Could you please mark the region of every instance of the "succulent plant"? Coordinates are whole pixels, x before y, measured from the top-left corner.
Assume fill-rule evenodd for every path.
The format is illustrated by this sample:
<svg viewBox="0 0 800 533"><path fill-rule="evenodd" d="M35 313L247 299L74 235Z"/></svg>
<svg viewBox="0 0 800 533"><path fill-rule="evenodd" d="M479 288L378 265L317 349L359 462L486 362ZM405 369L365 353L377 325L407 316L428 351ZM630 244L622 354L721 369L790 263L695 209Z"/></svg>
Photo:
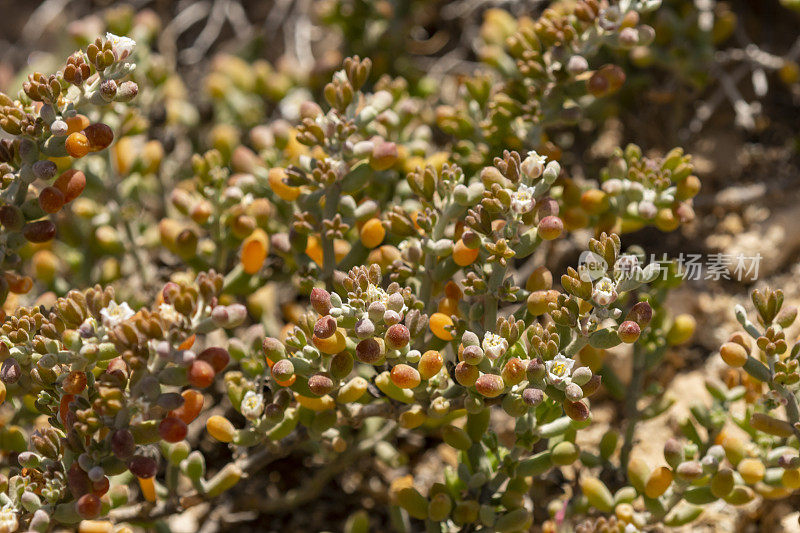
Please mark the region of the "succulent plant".
<svg viewBox="0 0 800 533"><path fill-rule="evenodd" d="M392 468L383 491L342 526L348 532L368 531L371 506L397 531L637 531L691 524L716 500L736 507L756 499L784 499L800 488L800 412L798 405L800 343L785 333L798 316L779 290L753 290L754 315L734 309L740 327L718 351L727 369L705 380L710 403L693 405L653 466L639 454L636 429L673 406L661 379L671 355L694 336L696 318L673 312L669 296L682 282L674 261L648 262L636 232L669 233L694 224L701 166L681 146L661 151L630 142L592 158L580 151L581 135L595 137L607 118L624 115L628 91L643 91L638 70L653 64L685 74L676 83L708 83L702 69L731 25L729 8L717 4L711 29L687 2L581 0L553 3L534 15L488 8L469 39L474 60L465 73L419 68L422 52L393 57L392 46L421 50L418 29L447 17L424 3L332 1L312 9L320 33L353 37L310 67L301 57L250 61L226 49L200 77L179 67L203 50L203 38L177 56L159 38L162 22L154 11L117 7L104 12L105 37L95 38L97 19L76 22L72 36L85 43L52 74L29 73L16 96L0 93L0 249L2 253L0 353L0 531L127 531L127 524L161 528L169 518L208 501L221 515L234 508L271 514L313 502L328 481L366 455ZM262 473L296 452L314 473L287 490ZM416 476L404 446L434 453L443 465L436 477ZM698 51L681 66L670 65L663 35L678 32ZM621 416L597 430L597 405L615 405ZM795 84L788 56L781 76ZM688 13L685 25L676 19L676 3ZM774 56L750 57L777 67Z"/></svg>

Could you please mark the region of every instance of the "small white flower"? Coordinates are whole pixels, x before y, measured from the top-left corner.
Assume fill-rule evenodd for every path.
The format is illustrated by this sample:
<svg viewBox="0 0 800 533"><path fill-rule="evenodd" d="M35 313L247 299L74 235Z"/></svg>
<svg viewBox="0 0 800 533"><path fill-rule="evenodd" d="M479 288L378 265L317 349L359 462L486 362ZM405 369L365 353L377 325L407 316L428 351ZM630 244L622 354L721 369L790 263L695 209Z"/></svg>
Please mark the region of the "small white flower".
<svg viewBox="0 0 800 533"><path fill-rule="evenodd" d="M609 277L604 277L595 283L592 295L593 299L597 305L604 307L609 305L615 301L617 297L616 287L613 281Z"/></svg>
<svg viewBox="0 0 800 533"><path fill-rule="evenodd" d="M379 302L386 306L388 299L388 295L384 289L379 286L369 283L365 292L365 303L368 307L370 303Z"/></svg>
<svg viewBox="0 0 800 533"><path fill-rule="evenodd" d="M624 533L639 533L640 529L633 524L629 523L625 526Z"/></svg>
<svg viewBox="0 0 800 533"><path fill-rule="evenodd" d="M127 37L115 35L111 33L106 33L106 40L111 42L112 48L115 58L118 62L123 61L133 53L136 43L133 39Z"/></svg>
<svg viewBox="0 0 800 533"><path fill-rule="evenodd" d="M112 300L109 303L107 307L103 308L100 312L102 318L103 324L107 329L115 326L134 316L134 312L126 302L119 304Z"/></svg>
<svg viewBox="0 0 800 533"><path fill-rule="evenodd" d="M259 394L251 390L246 392L241 403L241 413L249 420L254 420L261 416L264 406L263 397Z"/></svg>
<svg viewBox="0 0 800 533"><path fill-rule="evenodd" d="M18 529L19 525L17 517L17 511L11 503L9 503L0 508L0 533L10 533L15 531Z"/></svg>
<svg viewBox="0 0 800 533"><path fill-rule="evenodd" d="M530 211L534 208L535 204L534 196L533 195L534 191L533 187L529 187L525 185L520 184L517 190L511 194L511 207L514 212L522 214Z"/></svg>
<svg viewBox="0 0 800 533"><path fill-rule="evenodd" d="M173 305L166 303L161 303L158 308L158 312L161 318L167 322L172 323L176 323L180 321L183 316L177 311Z"/></svg>
<svg viewBox="0 0 800 533"><path fill-rule="evenodd" d="M547 157L539 154L535 151L531 151L521 164L521 171L532 180L539 178L542 174L544 170Z"/></svg>
<svg viewBox="0 0 800 533"><path fill-rule="evenodd" d="M568 358L561 354L557 354L555 358L545 362L545 365L547 373L547 381L552 385L561 388L565 387L570 381L570 376L575 360Z"/></svg>
<svg viewBox="0 0 800 533"><path fill-rule="evenodd" d="M481 346L486 356L493 360L495 360L505 354L508 349L508 341L504 338L492 332L486 332L483 339Z"/></svg>

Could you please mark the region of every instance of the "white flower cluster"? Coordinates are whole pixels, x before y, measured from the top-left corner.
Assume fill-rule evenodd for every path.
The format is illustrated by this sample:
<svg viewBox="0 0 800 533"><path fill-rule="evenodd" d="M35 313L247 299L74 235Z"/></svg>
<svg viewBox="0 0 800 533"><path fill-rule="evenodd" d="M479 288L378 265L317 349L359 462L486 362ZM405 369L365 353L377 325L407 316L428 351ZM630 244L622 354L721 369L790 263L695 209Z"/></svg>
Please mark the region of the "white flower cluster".
<svg viewBox="0 0 800 533"><path fill-rule="evenodd" d="M260 417L264 409L264 403L262 395L251 390L246 392L242 400L240 409L243 416L249 420L255 420Z"/></svg>
<svg viewBox="0 0 800 533"><path fill-rule="evenodd" d="M108 306L102 309L100 313L104 327L111 328L133 317L135 313L126 302L118 304L113 300L109 302Z"/></svg>
<svg viewBox="0 0 800 533"><path fill-rule="evenodd" d="M554 359L545 362L546 373L546 378L549 384L561 389L565 388L571 381L571 377L572 369L575 363L573 359L568 358L561 354L557 354Z"/></svg>
<svg viewBox="0 0 800 533"><path fill-rule="evenodd" d="M17 530L19 526L17 515L17 511L11 503L7 503L0 510L0 533L11 533Z"/></svg>
<svg viewBox="0 0 800 533"><path fill-rule="evenodd" d="M135 40L124 36L118 36L107 31L105 38L111 43L114 56L117 62L122 62L132 55L136 44Z"/></svg>
<svg viewBox="0 0 800 533"><path fill-rule="evenodd" d="M505 354L509 347L508 342L506 339L492 332L487 331L482 342L482 348L486 356L491 360L495 360Z"/></svg>

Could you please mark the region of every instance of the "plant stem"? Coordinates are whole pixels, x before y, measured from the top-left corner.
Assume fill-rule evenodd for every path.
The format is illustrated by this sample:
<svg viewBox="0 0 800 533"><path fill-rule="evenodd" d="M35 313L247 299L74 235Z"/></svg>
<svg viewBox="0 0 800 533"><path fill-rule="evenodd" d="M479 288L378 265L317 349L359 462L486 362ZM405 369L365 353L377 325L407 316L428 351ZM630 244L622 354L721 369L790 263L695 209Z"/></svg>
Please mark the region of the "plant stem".
<svg viewBox="0 0 800 533"><path fill-rule="evenodd" d="M627 464L629 456L633 446L633 440L636 426L640 414L637 408L638 401L644 381L646 358L638 344L634 344L632 358L632 376L627 388L624 409L624 416L628 422L626 428L623 445L620 454L620 464L624 469Z"/></svg>
<svg viewBox="0 0 800 533"><path fill-rule="evenodd" d="M136 241L136 236L131 221L125 218L122 212L123 208L123 202L119 194L118 188L114 185L107 188L113 201L117 204L119 211L122 228L131 251L144 288L149 287L151 281L150 272L146 267L146 262L142 255L142 251ZM106 160L113 184L118 182L110 150L106 150Z"/></svg>
<svg viewBox="0 0 800 533"><path fill-rule="evenodd" d="M800 422L800 410L798 407L798 403L797 398L793 392L780 384L774 383L773 385L775 388L787 401L785 408L786 414L789 422L792 426L794 432L798 439L800 439L800 429L798 426Z"/></svg>
<svg viewBox="0 0 800 533"><path fill-rule="evenodd" d="M497 261L493 266L488 282L487 293L484 302L484 322L483 326L485 331L492 331L495 327L497 319L497 315L499 302L498 298L495 296L504 279L507 268L507 266L503 266Z"/></svg>
<svg viewBox="0 0 800 533"><path fill-rule="evenodd" d="M426 311L430 312L433 308L434 303L431 298L431 294L433 289L433 272L436 265L436 255L427 251L424 266L425 271L423 276L419 299L426 304ZM445 206L438 218L431 232L429 239L430 243L441 239L450 220L458 216L464 208L457 204L453 203Z"/></svg>
<svg viewBox="0 0 800 533"><path fill-rule="evenodd" d="M323 278L329 291L333 290L333 276L336 265L334 242L333 238L327 239L324 234L324 222L333 220L338 210L340 194L340 186L338 182L327 189L326 194L323 224L320 233L320 240L323 252Z"/></svg>

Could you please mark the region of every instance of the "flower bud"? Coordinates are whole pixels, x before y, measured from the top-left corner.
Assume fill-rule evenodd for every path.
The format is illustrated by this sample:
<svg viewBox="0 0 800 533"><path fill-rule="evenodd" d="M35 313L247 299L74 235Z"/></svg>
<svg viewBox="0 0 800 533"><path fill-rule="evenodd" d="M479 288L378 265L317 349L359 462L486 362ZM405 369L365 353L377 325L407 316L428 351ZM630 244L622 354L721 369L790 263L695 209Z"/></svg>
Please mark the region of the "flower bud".
<svg viewBox="0 0 800 533"><path fill-rule="evenodd" d="M400 364L393 367L390 374L391 381L398 387L402 389L412 389L417 387L421 381L421 377L418 370L406 364Z"/></svg>
<svg viewBox="0 0 800 533"><path fill-rule="evenodd" d="M226 367L230 360L230 355L228 351L220 347L209 347L198 354L197 359L209 363L213 369L215 373L221 373Z"/></svg>
<svg viewBox="0 0 800 533"><path fill-rule="evenodd" d="M675 472L679 478L685 481L692 481L700 478L703 474L702 465L697 461L686 461L679 464L675 470Z"/></svg>
<svg viewBox="0 0 800 533"><path fill-rule="evenodd" d="M484 356L484 352L480 346L475 345L471 345L464 348L461 354L464 362L471 365L477 365L483 360Z"/></svg>
<svg viewBox="0 0 800 533"><path fill-rule="evenodd" d="M568 400L572 402L577 402L583 398L583 391L580 386L574 383L569 383L565 388L564 392Z"/></svg>
<svg viewBox="0 0 800 533"><path fill-rule="evenodd" d="M586 384L582 386L584 397L588 397L594 394L599 388L601 384L602 378L601 374L594 374L591 378Z"/></svg>
<svg viewBox="0 0 800 533"><path fill-rule="evenodd" d="M274 363L271 370L274 378L279 381L287 381L293 376L295 371L293 363L290 359L282 359Z"/></svg>
<svg viewBox="0 0 800 533"><path fill-rule="evenodd" d="M664 456L667 462L671 467L675 468L684 460L684 450L682 445L676 438L669 438L664 445Z"/></svg>
<svg viewBox="0 0 800 533"><path fill-rule="evenodd" d="M34 175L36 179L44 180L48 180L52 179L55 175L57 171L57 167L55 163L49 160L42 160L35 162L32 166L33 175Z"/></svg>
<svg viewBox="0 0 800 533"><path fill-rule="evenodd" d="M377 340L373 338L368 338L359 342L356 347L356 358L363 363L374 364L380 361L384 354L381 346Z"/></svg>
<svg viewBox="0 0 800 533"><path fill-rule="evenodd" d="M627 320L618 327L617 333L621 341L628 344L636 342L640 335L641 329L639 325L635 322L630 320Z"/></svg>
<svg viewBox="0 0 800 533"><path fill-rule="evenodd" d="M626 320L636 322L642 330L647 326L652 318L652 309L649 303L645 302L637 302L627 315Z"/></svg>
<svg viewBox="0 0 800 533"><path fill-rule="evenodd" d="M116 82L112 79L106 79L100 84L99 88L99 92L102 98L107 102L111 102L115 97L117 93L118 87Z"/></svg>
<svg viewBox="0 0 800 533"><path fill-rule="evenodd" d="M571 381L578 386L582 387L592 379L593 374L589 367L583 366L574 370L571 377Z"/></svg>
<svg viewBox="0 0 800 533"><path fill-rule="evenodd" d="M583 421L587 420L590 414L589 408L584 400L574 402L570 401L564 402L563 406L565 413L572 419L578 421Z"/></svg>
<svg viewBox="0 0 800 533"><path fill-rule="evenodd" d="M543 379L546 373L546 367L542 360L538 358L534 358L529 361L527 365L526 371L528 380L534 382Z"/></svg>
<svg viewBox="0 0 800 533"><path fill-rule="evenodd" d="M385 337L386 344L389 349L399 349L407 345L410 339L410 333L407 327L401 324L395 324L388 328Z"/></svg>
<svg viewBox="0 0 800 533"><path fill-rule="evenodd" d="M443 366L443 358L441 352L434 350L429 350L422 354L417 366L422 379L429 379L439 373Z"/></svg>
<svg viewBox="0 0 800 533"><path fill-rule="evenodd" d="M521 359L514 357L507 361L502 370L501 375L506 385L510 387L518 384L526 378L526 369L527 365L523 363Z"/></svg>
<svg viewBox="0 0 800 533"><path fill-rule="evenodd" d="M535 407L539 405L543 402L544 398L544 394L542 390L533 387L529 387L524 390L522 394L522 398L526 405L531 407Z"/></svg>
<svg viewBox="0 0 800 533"><path fill-rule="evenodd" d="M337 324L335 319L329 315L322 317L315 323L314 330L314 335L319 338L326 339L332 336L337 331Z"/></svg>
<svg viewBox="0 0 800 533"><path fill-rule="evenodd" d="M128 469L137 477L145 479L155 477L157 470L157 464L155 460L149 457L137 455L131 458L128 462Z"/></svg>
<svg viewBox="0 0 800 533"><path fill-rule="evenodd" d="M285 357L285 347L278 339L271 337L266 337L262 343L262 348L267 358L275 362Z"/></svg>
<svg viewBox="0 0 800 533"><path fill-rule="evenodd" d="M537 227L539 236L543 239L549 241L558 238L561 234L564 228L562 220L556 216L547 216L541 219Z"/></svg>
<svg viewBox="0 0 800 533"><path fill-rule="evenodd" d="M137 95L139 90L138 86L135 82L131 81L125 81L117 87L115 98L116 101L126 103L132 101Z"/></svg>
<svg viewBox="0 0 800 533"><path fill-rule="evenodd" d="M479 377L480 373L477 367L468 364L462 361L456 365L454 372L456 381L464 387L470 387L474 385Z"/></svg>
<svg viewBox="0 0 800 533"><path fill-rule="evenodd" d="M41 220L36 222L31 222L25 225L23 229L23 235L29 242L36 243L42 243L50 241L55 237L56 231L56 226L51 220Z"/></svg>
<svg viewBox="0 0 800 533"><path fill-rule="evenodd" d="M21 375L21 367L14 357L10 357L1 363L0 370L0 380L7 384L12 384L17 382Z"/></svg>
<svg viewBox="0 0 800 533"><path fill-rule="evenodd" d="M327 375L319 373L321 374L315 374L308 378L308 384L309 388L316 396L323 396L333 391L334 387L334 381Z"/></svg>
<svg viewBox="0 0 800 533"><path fill-rule="evenodd" d="M311 292L310 299L310 303L317 313L324 316L328 314L331 308L331 295L324 289L315 287Z"/></svg>
<svg viewBox="0 0 800 533"><path fill-rule="evenodd" d="M502 377L494 374L483 374L475 381L474 385L478 393L487 398L493 398L502 394L505 388L505 384Z"/></svg>

